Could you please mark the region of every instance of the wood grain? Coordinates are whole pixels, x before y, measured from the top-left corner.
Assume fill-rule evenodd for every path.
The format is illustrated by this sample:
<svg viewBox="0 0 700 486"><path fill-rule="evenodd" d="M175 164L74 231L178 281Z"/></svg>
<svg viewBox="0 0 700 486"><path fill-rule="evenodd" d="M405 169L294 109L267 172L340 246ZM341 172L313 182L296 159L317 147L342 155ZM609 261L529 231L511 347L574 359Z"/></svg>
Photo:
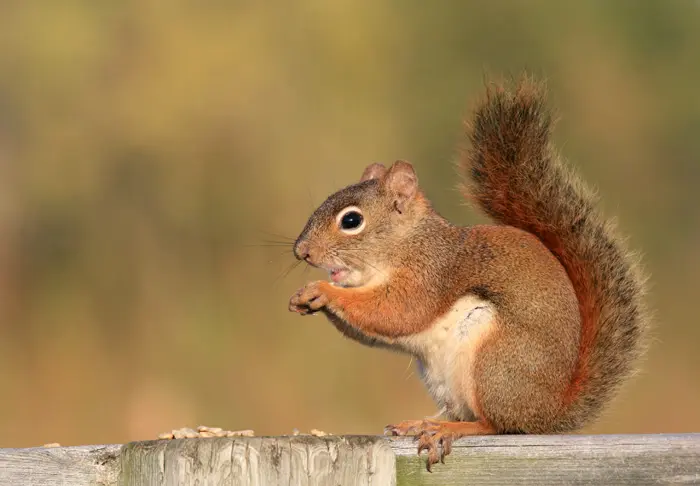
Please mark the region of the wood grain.
<svg viewBox="0 0 700 486"><path fill-rule="evenodd" d="M432 475L425 470L424 457L416 457L416 445L411 438L398 438L390 440L397 457L397 484L401 486L426 485L499 485L506 484L529 485L594 485L700 484L700 434L660 435L618 435L506 436L474 437L454 442L452 453L446 459L446 464L435 464Z"/></svg>
<svg viewBox="0 0 700 486"><path fill-rule="evenodd" d="M119 459L121 446L117 445L89 446L48 448L0 449L0 485L15 485L20 486L29 485L38 486L69 485L73 486L94 485L112 485L117 484Z"/></svg>
<svg viewBox="0 0 700 486"><path fill-rule="evenodd" d="M109 486L160 485L362 485L494 485L498 484L539 485L563 484L572 485L615 484L643 485L650 484L700 484L700 434L660 435L632 435L496 436L467 438L454 442L452 454L446 458L446 464L436 464L432 474L425 471L424 457L416 456L416 443L410 438L386 438L369 436L208 438L136 442L124 445L15 449L0 449L0 486L97 485Z"/></svg>
<svg viewBox="0 0 700 486"><path fill-rule="evenodd" d="M122 486L161 485L272 485L281 484L293 486L360 485L373 486L396 485L395 457L388 443L380 437L355 436L351 437L334 436L324 437L297 436L293 437L257 437L189 439L129 443L123 447L121 457L121 471L118 484Z"/></svg>

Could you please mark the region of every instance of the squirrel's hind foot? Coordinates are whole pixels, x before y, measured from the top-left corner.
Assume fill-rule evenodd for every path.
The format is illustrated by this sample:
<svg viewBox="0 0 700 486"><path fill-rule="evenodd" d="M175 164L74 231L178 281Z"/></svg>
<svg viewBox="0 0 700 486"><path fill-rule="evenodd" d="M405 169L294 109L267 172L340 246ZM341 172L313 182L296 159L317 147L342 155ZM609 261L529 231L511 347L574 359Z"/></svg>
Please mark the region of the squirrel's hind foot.
<svg viewBox="0 0 700 486"><path fill-rule="evenodd" d="M484 421L466 422L455 422L426 419L424 420L411 420L403 421L398 424L385 427L385 435L403 436L408 435L415 435L418 442L418 455L423 451L427 451L426 468L430 473L433 465L439 462L444 463L444 457L450 454L453 440L469 435L488 435L497 433L495 428Z"/></svg>

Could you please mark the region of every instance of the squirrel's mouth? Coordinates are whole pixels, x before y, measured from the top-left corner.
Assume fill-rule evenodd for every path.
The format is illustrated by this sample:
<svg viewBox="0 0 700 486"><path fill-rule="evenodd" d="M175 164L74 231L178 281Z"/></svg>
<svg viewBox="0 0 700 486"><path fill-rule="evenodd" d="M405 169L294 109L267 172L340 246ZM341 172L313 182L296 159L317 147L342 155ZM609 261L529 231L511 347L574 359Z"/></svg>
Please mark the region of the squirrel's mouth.
<svg viewBox="0 0 700 486"><path fill-rule="evenodd" d="M340 283L344 281L347 277L349 273L349 270L344 268L330 268L329 271L329 278L335 283Z"/></svg>

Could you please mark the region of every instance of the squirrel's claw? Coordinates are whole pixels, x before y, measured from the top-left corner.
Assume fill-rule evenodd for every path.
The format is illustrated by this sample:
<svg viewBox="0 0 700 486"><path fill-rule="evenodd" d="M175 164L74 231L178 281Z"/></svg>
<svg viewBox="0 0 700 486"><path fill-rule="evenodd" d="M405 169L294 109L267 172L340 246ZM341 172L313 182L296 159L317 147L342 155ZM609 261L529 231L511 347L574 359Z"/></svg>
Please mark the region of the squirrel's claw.
<svg viewBox="0 0 700 486"><path fill-rule="evenodd" d="M320 287L321 281L311 282L297 291L290 299L289 306L289 310L304 315L316 312L327 305L329 301L328 297L323 293Z"/></svg>
<svg viewBox="0 0 700 486"><path fill-rule="evenodd" d="M440 425L428 427L422 431L418 437L418 454L420 455L423 450L428 450L428 455L426 462L426 468L431 473L431 467L438 462L445 463L445 457L451 453L452 447L452 443L455 438L455 434Z"/></svg>
<svg viewBox="0 0 700 486"><path fill-rule="evenodd" d="M418 455L424 450L428 451L428 456L426 460L426 467L429 472L432 472L431 467L438 462L444 463L446 455L450 454L454 437L453 433L447 430L440 425L430 425L422 430L418 436Z"/></svg>
<svg viewBox="0 0 700 486"><path fill-rule="evenodd" d="M432 465L440 462L444 464L444 457L448 454L451 449L451 438L449 438L449 434L446 436L439 432L433 432L423 431L418 437L418 455L420 455L423 450L427 450L426 467L427 471L432 473ZM448 447L445 446L446 442L450 444Z"/></svg>
<svg viewBox="0 0 700 486"><path fill-rule="evenodd" d="M385 435L402 436L415 434L418 441L418 455L427 450L426 469L432 473L432 465L439 462L444 463L444 457L451 452L451 448L453 437L452 433L436 421L426 419L424 420L409 420L401 422L396 425L387 425L384 430Z"/></svg>
<svg viewBox="0 0 700 486"><path fill-rule="evenodd" d="M384 435L397 436L402 436L409 435L420 432L422 428L426 426L426 420L407 420L399 423L395 425L387 425L384 429Z"/></svg>
<svg viewBox="0 0 700 486"><path fill-rule="evenodd" d="M425 450L429 453L426 462L427 470L431 472L432 465L438 462L444 463L445 457L451 453L453 441L464 436L493 434L497 431L485 421L468 422L454 422L425 419L423 420L407 420L395 425L390 425L385 428L385 435L404 435L415 434L418 441L418 454Z"/></svg>

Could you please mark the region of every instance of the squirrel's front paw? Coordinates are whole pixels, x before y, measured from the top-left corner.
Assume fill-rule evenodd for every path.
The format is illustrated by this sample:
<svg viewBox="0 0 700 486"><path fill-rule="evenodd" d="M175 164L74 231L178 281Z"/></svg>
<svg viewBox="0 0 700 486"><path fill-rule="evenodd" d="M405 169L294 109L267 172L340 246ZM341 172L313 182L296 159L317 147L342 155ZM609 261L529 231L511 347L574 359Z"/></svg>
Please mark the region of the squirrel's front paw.
<svg viewBox="0 0 700 486"><path fill-rule="evenodd" d="M308 284L300 289L291 297L289 305L289 310L304 315L316 312L328 304L329 300L327 296L322 290L323 281L315 281Z"/></svg>

